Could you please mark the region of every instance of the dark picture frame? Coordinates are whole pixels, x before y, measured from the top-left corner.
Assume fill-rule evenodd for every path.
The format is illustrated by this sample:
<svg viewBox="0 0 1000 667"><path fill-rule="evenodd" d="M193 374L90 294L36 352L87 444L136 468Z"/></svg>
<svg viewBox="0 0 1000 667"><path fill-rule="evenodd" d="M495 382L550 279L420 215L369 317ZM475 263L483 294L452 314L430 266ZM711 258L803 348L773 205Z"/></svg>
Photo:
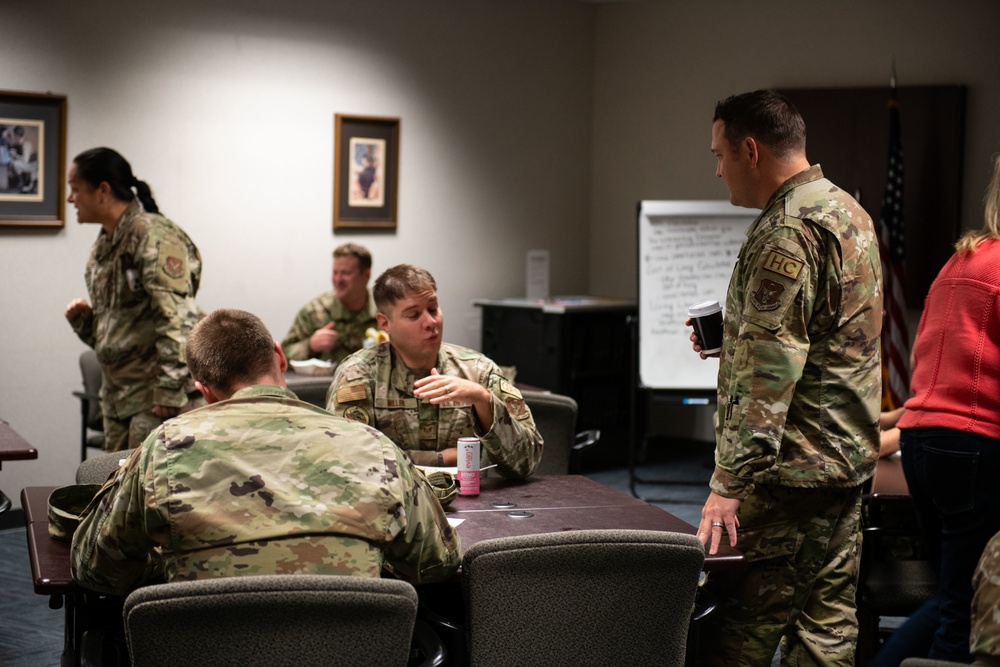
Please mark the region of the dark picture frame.
<svg viewBox="0 0 1000 667"><path fill-rule="evenodd" d="M64 227L66 124L67 97L53 94L10 91L0 91L0 226L23 226Z"/></svg>
<svg viewBox="0 0 1000 667"><path fill-rule="evenodd" d="M395 230L397 225L398 182L400 118L335 114L333 229L372 229Z"/></svg>

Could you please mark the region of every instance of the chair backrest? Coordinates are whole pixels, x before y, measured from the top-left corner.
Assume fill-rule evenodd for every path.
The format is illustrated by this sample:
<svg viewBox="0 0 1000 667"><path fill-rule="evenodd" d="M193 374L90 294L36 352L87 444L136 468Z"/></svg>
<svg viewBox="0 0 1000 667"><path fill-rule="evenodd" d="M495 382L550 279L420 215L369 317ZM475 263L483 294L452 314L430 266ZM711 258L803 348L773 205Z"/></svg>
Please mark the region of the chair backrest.
<svg viewBox="0 0 1000 667"><path fill-rule="evenodd" d="M694 535L654 531L596 530L542 534L482 541L472 546L463 558L463 584L471 665L540 665L683 664L691 612L704 559L704 547Z"/></svg>
<svg viewBox="0 0 1000 667"><path fill-rule="evenodd" d="M417 595L412 585L398 580L343 576L307 575L263 575L168 583L138 589L127 597L123 610L128 647L133 667L192 665L382 666L407 664L417 607Z"/></svg>
<svg viewBox="0 0 1000 667"><path fill-rule="evenodd" d="M98 361L95 350L87 349L80 354L79 362L85 395L95 397L99 396L103 380L102 370ZM89 400L87 405L86 426L94 430L103 430L103 423L99 400Z"/></svg>
<svg viewBox="0 0 1000 667"><path fill-rule="evenodd" d="M81 462L76 471L76 484L103 484L108 478L120 465L122 461L130 456L135 450L130 449L108 453L100 454Z"/></svg>
<svg viewBox="0 0 1000 667"><path fill-rule="evenodd" d="M530 410L536 426L544 441L543 455L538 467L535 471L534 475L547 475L568 474L573 445L575 441L578 407L575 399L564 395L526 390L522 392L525 403Z"/></svg>

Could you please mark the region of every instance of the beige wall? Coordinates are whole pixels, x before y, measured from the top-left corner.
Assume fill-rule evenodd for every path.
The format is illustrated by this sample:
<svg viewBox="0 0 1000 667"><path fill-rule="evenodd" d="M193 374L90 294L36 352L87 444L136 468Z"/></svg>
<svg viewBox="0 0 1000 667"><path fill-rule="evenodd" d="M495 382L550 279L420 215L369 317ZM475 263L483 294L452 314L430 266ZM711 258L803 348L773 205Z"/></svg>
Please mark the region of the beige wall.
<svg viewBox="0 0 1000 667"><path fill-rule="evenodd" d="M470 300L523 294L525 250L546 247L552 252L552 291L636 296L635 207L640 199L724 199L708 149L709 122L715 101L731 93L764 86L883 85L894 55L901 84L968 84L965 224L975 224L992 153L1000 149L1000 126L991 121L1000 105L1000 66L992 51L1000 5L990 0L883 0L652 2L588 4L562 0L300 0L276 5L258 0L87 3L53 0L43 3L2 3L0 90L55 91L69 98L68 154L107 144L129 157L139 177L151 183L162 209L196 238L206 262L200 302L207 309L228 306L253 310L281 337L299 305L327 287L331 247L348 238L371 246L378 271L401 261L425 264L440 281L449 340L477 345L480 319ZM14 496L22 485L69 483L77 451L76 359L82 348L62 318L64 304L85 292L82 268L97 229L70 221L62 231L0 230L0 413L41 450L38 462L9 462L0 473L0 486ZM402 117L399 233L331 235L332 117L335 112ZM683 414L669 420L704 435L705 419Z"/></svg>
<svg viewBox="0 0 1000 667"><path fill-rule="evenodd" d="M152 187L161 209L189 232L201 249L205 267L199 301L203 308L239 307L259 314L277 338L283 336L300 304L329 288L330 254L335 244L351 239L372 248L376 273L401 261L427 266L438 279L449 341L479 346L479 314L471 300L524 295L524 253L533 247L550 249L554 293L586 292L592 36L592 7L572 2L404 0L262 2L255 0L183 0L167 3L114 0L98 4L55 0L42 3L3 3L0 9L0 90L53 91L68 96L68 155L99 145L115 146ZM65 229L52 231L0 230L0 414L40 450L39 461L7 463L0 474L0 487L15 499L21 485L70 483L78 458L77 356L83 348L61 316L67 301L86 294L82 270L98 227L77 224L72 206ZM337 112L402 118L398 233L331 234L333 114Z"/></svg>

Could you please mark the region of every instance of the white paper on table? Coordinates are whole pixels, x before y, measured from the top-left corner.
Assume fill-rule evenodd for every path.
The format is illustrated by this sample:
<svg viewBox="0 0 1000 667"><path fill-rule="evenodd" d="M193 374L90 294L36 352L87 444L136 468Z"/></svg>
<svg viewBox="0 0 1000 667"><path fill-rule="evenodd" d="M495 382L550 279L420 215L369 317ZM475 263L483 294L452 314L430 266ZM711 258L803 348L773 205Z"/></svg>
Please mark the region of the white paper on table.
<svg viewBox="0 0 1000 667"><path fill-rule="evenodd" d="M447 517L447 520L450 526L455 527L459 526L465 519L463 518Z"/></svg>

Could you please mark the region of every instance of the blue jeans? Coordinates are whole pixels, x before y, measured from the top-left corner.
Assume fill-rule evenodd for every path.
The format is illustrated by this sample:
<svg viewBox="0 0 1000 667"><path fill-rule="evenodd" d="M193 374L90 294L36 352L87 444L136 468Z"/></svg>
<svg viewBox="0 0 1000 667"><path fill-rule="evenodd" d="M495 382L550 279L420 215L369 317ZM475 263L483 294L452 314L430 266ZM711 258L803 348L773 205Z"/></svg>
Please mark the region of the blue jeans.
<svg viewBox="0 0 1000 667"><path fill-rule="evenodd" d="M887 664L898 665L900 657L924 657L970 663L969 642L973 574L986 544L1000 529L1000 441L980 435L946 429L902 429L901 434L902 463L929 559L939 572L939 589L937 597L925 605L898 630L872 662L873 666ZM928 650L928 632L934 633Z"/></svg>

